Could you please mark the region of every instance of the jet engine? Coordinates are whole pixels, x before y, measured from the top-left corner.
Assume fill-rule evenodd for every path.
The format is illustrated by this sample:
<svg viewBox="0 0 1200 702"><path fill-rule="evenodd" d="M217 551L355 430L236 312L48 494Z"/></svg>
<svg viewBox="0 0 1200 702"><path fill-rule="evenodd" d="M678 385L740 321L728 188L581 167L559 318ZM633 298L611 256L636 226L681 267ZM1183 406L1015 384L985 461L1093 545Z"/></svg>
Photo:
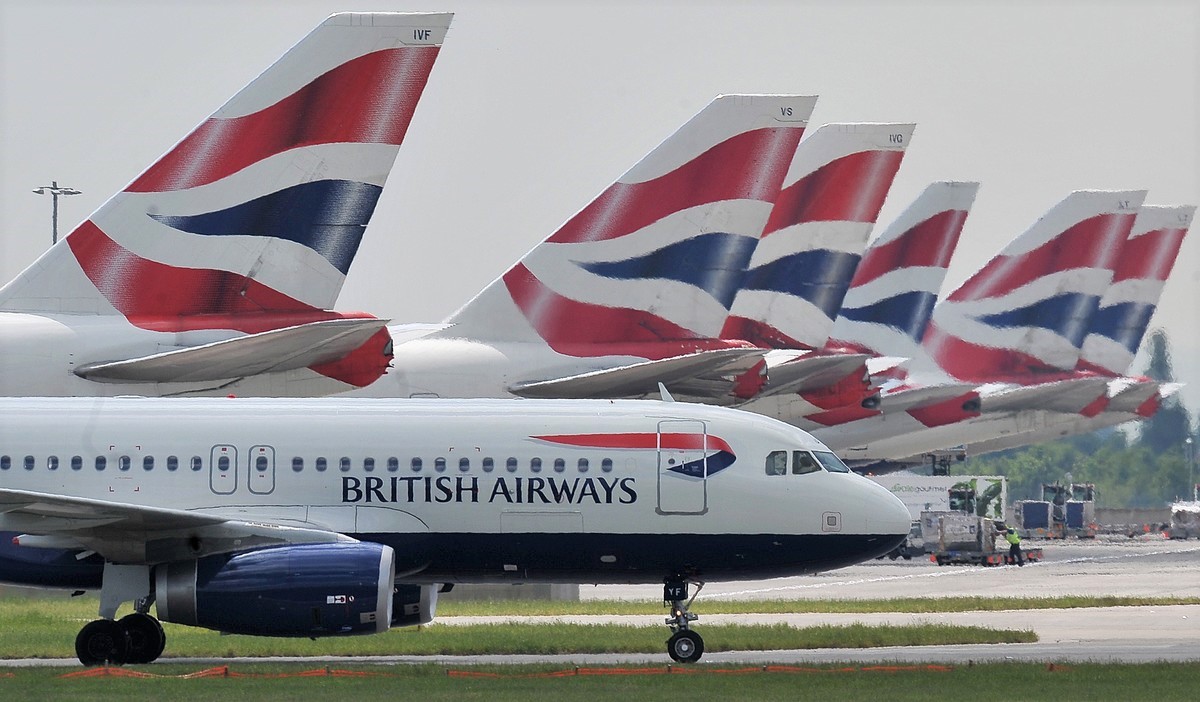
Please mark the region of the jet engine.
<svg viewBox="0 0 1200 702"><path fill-rule="evenodd" d="M405 608L397 613L397 620L407 622L427 610L431 619L436 595L426 596L419 586L405 586L394 592L395 557L392 547L366 542L283 546L246 552L208 556L195 560L164 564L155 568L155 595L159 620L202 627L227 633L287 637L312 637L375 633L386 631L393 622L393 601Z"/></svg>
<svg viewBox="0 0 1200 702"><path fill-rule="evenodd" d="M417 626L430 623L435 616L438 591L438 585L432 585L401 584L395 586L393 593L391 627Z"/></svg>

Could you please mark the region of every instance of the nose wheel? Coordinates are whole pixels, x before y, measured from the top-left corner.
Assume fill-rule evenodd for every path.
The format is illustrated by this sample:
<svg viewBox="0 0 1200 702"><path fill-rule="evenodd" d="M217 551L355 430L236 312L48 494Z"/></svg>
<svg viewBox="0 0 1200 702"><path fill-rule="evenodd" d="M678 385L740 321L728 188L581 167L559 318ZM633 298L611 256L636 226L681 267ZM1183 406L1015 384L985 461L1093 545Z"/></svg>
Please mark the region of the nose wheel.
<svg viewBox="0 0 1200 702"><path fill-rule="evenodd" d="M690 628L690 623L698 619L698 615L690 612L690 606L704 585L699 581L694 595L688 598L688 581L681 579L669 579L664 586L664 603L671 608L671 615L664 621L673 633L667 641L667 654L675 661L683 663L694 663L700 660L704 651L704 643L702 637Z"/></svg>

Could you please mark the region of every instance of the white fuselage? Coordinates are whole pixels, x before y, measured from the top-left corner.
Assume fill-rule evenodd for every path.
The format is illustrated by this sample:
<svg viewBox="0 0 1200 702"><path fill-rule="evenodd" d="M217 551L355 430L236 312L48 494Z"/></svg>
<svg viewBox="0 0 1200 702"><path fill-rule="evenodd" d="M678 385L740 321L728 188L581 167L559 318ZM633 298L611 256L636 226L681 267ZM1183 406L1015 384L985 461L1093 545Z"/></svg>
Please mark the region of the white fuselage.
<svg viewBox="0 0 1200 702"><path fill-rule="evenodd" d="M851 473L768 474L766 465L771 452L826 451L818 441L788 425L748 413L706 406L648 401L423 400L315 399L34 399L0 399L0 483L4 488L195 512L263 523L323 530L386 543L397 550L397 565L421 581L446 582L496 579L655 582L676 572L718 579L809 572L849 564L884 552L908 530L908 513L897 499L869 481Z"/></svg>

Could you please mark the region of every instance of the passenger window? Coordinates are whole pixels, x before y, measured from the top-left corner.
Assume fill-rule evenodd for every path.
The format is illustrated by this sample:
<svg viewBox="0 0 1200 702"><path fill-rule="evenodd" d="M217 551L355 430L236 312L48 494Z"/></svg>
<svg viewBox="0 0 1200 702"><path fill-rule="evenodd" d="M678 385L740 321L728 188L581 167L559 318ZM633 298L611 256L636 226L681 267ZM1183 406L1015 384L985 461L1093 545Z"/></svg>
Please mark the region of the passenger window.
<svg viewBox="0 0 1200 702"><path fill-rule="evenodd" d="M292 470L295 472L301 472L304 467L304 459L301 457L294 457L292 461Z"/></svg>
<svg viewBox="0 0 1200 702"><path fill-rule="evenodd" d="M532 472L537 473L541 472L542 463L542 459L535 457L530 459L530 468Z"/></svg>
<svg viewBox="0 0 1200 702"><path fill-rule="evenodd" d="M482 465L483 471L489 473L494 470L494 462L493 458L489 457L485 457L482 461Z"/></svg>
<svg viewBox="0 0 1200 702"><path fill-rule="evenodd" d="M421 471L423 466L423 460L419 457L415 457L411 459L411 469L413 472L417 472Z"/></svg>
<svg viewBox="0 0 1200 702"><path fill-rule="evenodd" d="M71 469L77 471L82 469L83 461L81 456L76 455L71 458Z"/></svg>
<svg viewBox="0 0 1200 702"><path fill-rule="evenodd" d="M202 458L199 456L193 456L190 460L190 464L191 470L197 472L202 470Z"/></svg>
<svg viewBox="0 0 1200 702"><path fill-rule="evenodd" d="M446 459L443 457L436 457L434 467L436 472L444 472L446 468Z"/></svg>
<svg viewBox="0 0 1200 702"><path fill-rule="evenodd" d="M4 456L0 456L0 470L9 470L11 467L11 457L7 455L2 455Z"/></svg>
<svg viewBox="0 0 1200 702"><path fill-rule="evenodd" d="M389 457L387 460L387 471L392 472L398 471L399 467L399 459L396 457Z"/></svg>
<svg viewBox="0 0 1200 702"><path fill-rule="evenodd" d="M820 466L809 452L805 451L793 451L793 458L792 473L798 475L811 473L820 471Z"/></svg>
<svg viewBox="0 0 1200 702"><path fill-rule="evenodd" d="M49 456L48 458L47 465L48 469L53 471L57 469L59 465L59 460L57 456Z"/></svg>
<svg viewBox="0 0 1200 702"><path fill-rule="evenodd" d="M561 458L556 458L554 461L554 468L555 472L561 473L565 471L565 460Z"/></svg>
<svg viewBox="0 0 1200 702"><path fill-rule="evenodd" d="M97 456L95 460L95 467L97 471L104 471L106 468L106 464L107 462L105 456Z"/></svg>
<svg viewBox="0 0 1200 702"><path fill-rule="evenodd" d="M514 457L509 457L506 462L506 470L511 473L516 472L518 468L518 460Z"/></svg>
<svg viewBox="0 0 1200 702"><path fill-rule="evenodd" d="M785 475L787 470L787 460L788 456L786 451L774 451L769 453L766 459L766 475Z"/></svg>
<svg viewBox="0 0 1200 702"><path fill-rule="evenodd" d="M340 470L343 472L349 472L351 469L351 460L347 457L341 457L339 463Z"/></svg>
<svg viewBox="0 0 1200 702"><path fill-rule="evenodd" d="M588 472L589 462L587 458L579 458L577 466L579 472Z"/></svg>
<svg viewBox="0 0 1200 702"><path fill-rule="evenodd" d="M126 455L119 457L118 464L119 470L124 471L128 471L131 466L131 458Z"/></svg>
<svg viewBox="0 0 1200 702"><path fill-rule="evenodd" d="M613 468L613 463L612 459L608 458L602 459L601 468L602 472L612 472Z"/></svg>
<svg viewBox="0 0 1200 702"><path fill-rule="evenodd" d="M268 458L265 456L258 456L255 460L255 469L260 473L264 473L268 470L269 464Z"/></svg>
<svg viewBox="0 0 1200 702"><path fill-rule="evenodd" d="M223 472L227 472L230 468L230 460L228 456L222 456L218 458L217 467L219 471Z"/></svg>
<svg viewBox="0 0 1200 702"><path fill-rule="evenodd" d="M326 471L327 467L327 459L324 457L318 457L315 461L315 468L318 472L322 472Z"/></svg>
<svg viewBox="0 0 1200 702"><path fill-rule="evenodd" d="M167 458L166 466L168 471L175 472L178 468L178 457L170 454Z"/></svg>
<svg viewBox="0 0 1200 702"><path fill-rule="evenodd" d="M372 457L368 457L363 459L363 465L364 471L368 472L372 472L375 467L375 459Z"/></svg>
<svg viewBox="0 0 1200 702"><path fill-rule="evenodd" d="M24 466L26 470L33 470L35 465L35 458L31 455L27 455L24 459Z"/></svg>
<svg viewBox="0 0 1200 702"><path fill-rule="evenodd" d="M154 465L154 458L151 456L147 456L143 458L143 466L144 470L149 471L153 469Z"/></svg>
<svg viewBox="0 0 1200 702"><path fill-rule="evenodd" d="M814 454L827 471L835 473L848 473L852 471L834 453L827 451L815 451Z"/></svg>
<svg viewBox="0 0 1200 702"><path fill-rule="evenodd" d="M470 460L466 457L462 457L459 461L459 470L463 472L469 471L470 467Z"/></svg>

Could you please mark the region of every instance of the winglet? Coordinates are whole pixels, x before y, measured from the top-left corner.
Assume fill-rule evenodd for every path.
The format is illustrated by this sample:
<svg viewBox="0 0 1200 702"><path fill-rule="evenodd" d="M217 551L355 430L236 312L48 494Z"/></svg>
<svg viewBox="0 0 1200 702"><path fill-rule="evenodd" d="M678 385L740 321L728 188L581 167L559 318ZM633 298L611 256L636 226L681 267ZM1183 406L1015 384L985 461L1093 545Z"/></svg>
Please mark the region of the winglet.
<svg viewBox="0 0 1200 702"><path fill-rule="evenodd" d="M669 392L666 387L663 383L659 382L658 386L662 402L675 402L674 398Z"/></svg>

